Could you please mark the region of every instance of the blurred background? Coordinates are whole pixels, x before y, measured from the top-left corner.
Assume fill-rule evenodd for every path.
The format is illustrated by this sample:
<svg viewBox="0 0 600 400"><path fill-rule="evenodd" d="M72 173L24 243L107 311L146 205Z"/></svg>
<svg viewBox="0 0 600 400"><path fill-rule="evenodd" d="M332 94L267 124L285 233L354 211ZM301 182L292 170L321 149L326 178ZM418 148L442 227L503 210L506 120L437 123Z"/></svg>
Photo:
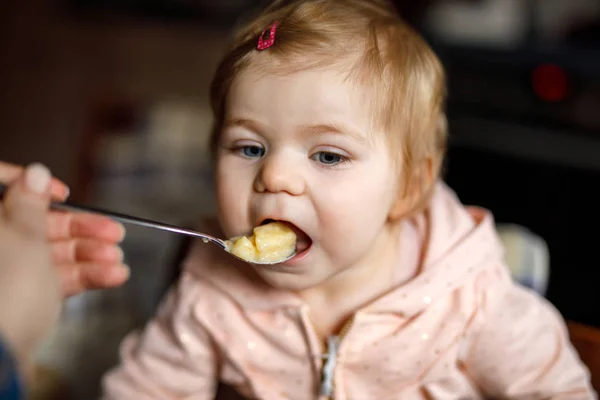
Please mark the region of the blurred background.
<svg viewBox="0 0 600 400"><path fill-rule="evenodd" d="M0 159L21 164L41 160L72 188L72 200L172 223L191 225L202 215L214 211L210 166L206 146L211 120L207 88L231 29L239 19L265 2L257 0L4 0L0 20ZM596 189L600 176L600 0L395 0L399 12L428 39L445 64L449 80L449 116L451 136L445 177L466 204L477 204L491 209L499 222L522 225L546 241L550 256L550 275L545 295L569 320L600 328L596 242L600 225L600 194ZM130 227L124 247L133 275L124 288L87 294L68 300L62 323L39 353L40 369L34 395L39 398L90 399L97 395L99 376L117 360L117 346L124 333L144 322L151 315L173 272L181 239L172 235Z"/></svg>

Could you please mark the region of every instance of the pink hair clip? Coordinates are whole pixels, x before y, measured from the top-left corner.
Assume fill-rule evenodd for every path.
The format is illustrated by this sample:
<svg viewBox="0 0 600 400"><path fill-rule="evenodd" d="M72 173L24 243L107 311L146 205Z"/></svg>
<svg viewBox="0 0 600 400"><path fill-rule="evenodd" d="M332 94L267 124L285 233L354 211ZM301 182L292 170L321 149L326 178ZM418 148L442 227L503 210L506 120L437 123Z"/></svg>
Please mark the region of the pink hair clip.
<svg viewBox="0 0 600 400"><path fill-rule="evenodd" d="M262 32L258 39L257 50L261 51L269 48L274 44L276 31L278 24L276 20L266 29Z"/></svg>

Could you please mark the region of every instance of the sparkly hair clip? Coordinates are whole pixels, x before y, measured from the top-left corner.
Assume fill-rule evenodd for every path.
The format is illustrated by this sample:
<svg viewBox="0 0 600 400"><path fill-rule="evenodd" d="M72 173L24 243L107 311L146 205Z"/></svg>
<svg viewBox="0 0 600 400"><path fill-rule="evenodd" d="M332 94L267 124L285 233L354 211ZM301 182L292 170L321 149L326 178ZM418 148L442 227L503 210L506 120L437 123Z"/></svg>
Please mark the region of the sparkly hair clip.
<svg viewBox="0 0 600 400"><path fill-rule="evenodd" d="M261 51L267 49L273 45L275 40L276 31L278 24L276 20L266 29L262 32L258 39L257 50Z"/></svg>

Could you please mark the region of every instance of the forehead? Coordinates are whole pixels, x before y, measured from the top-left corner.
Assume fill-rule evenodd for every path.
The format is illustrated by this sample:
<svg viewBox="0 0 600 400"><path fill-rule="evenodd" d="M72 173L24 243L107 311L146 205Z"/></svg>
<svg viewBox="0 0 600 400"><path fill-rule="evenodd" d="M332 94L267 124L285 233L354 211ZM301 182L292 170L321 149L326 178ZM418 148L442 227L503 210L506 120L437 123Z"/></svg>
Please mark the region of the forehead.
<svg viewBox="0 0 600 400"><path fill-rule="evenodd" d="M225 119L251 119L276 127L295 125L311 125L323 123L342 123L351 125L366 136L373 130L371 121L364 105L364 90L349 80L347 70L330 68L314 68L283 74L274 73L273 68L254 68L250 67L241 72L233 81L226 102Z"/></svg>

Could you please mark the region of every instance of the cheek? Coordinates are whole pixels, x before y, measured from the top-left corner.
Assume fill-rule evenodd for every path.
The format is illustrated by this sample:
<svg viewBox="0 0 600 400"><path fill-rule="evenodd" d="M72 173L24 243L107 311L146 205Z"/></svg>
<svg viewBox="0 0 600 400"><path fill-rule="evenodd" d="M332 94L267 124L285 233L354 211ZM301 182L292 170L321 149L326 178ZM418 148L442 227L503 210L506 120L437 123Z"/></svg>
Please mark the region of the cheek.
<svg viewBox="0 0 600 400"><path fill-rule="evenodd" d="M245 233L249 219L248 210L248 204L252 186L248 182L249 178L244 175L239 168L231 168L226 161L221 161L217 163L215 173L215 191L218 216L224 232L227 236L239 235L241 230Z"/></svg>
<svg viewBox="0 0 600 400"><path fill-rule="evenodd" d="M375 170L357 172L347 179L338 179L335 185L330 186L320 202L321 206L319 212L323 234L337 238L336 242L352 244L358 249L369 245L382 228L386 221L394 198L394 191L393 178L388 170L379 168Z"/></svg>

